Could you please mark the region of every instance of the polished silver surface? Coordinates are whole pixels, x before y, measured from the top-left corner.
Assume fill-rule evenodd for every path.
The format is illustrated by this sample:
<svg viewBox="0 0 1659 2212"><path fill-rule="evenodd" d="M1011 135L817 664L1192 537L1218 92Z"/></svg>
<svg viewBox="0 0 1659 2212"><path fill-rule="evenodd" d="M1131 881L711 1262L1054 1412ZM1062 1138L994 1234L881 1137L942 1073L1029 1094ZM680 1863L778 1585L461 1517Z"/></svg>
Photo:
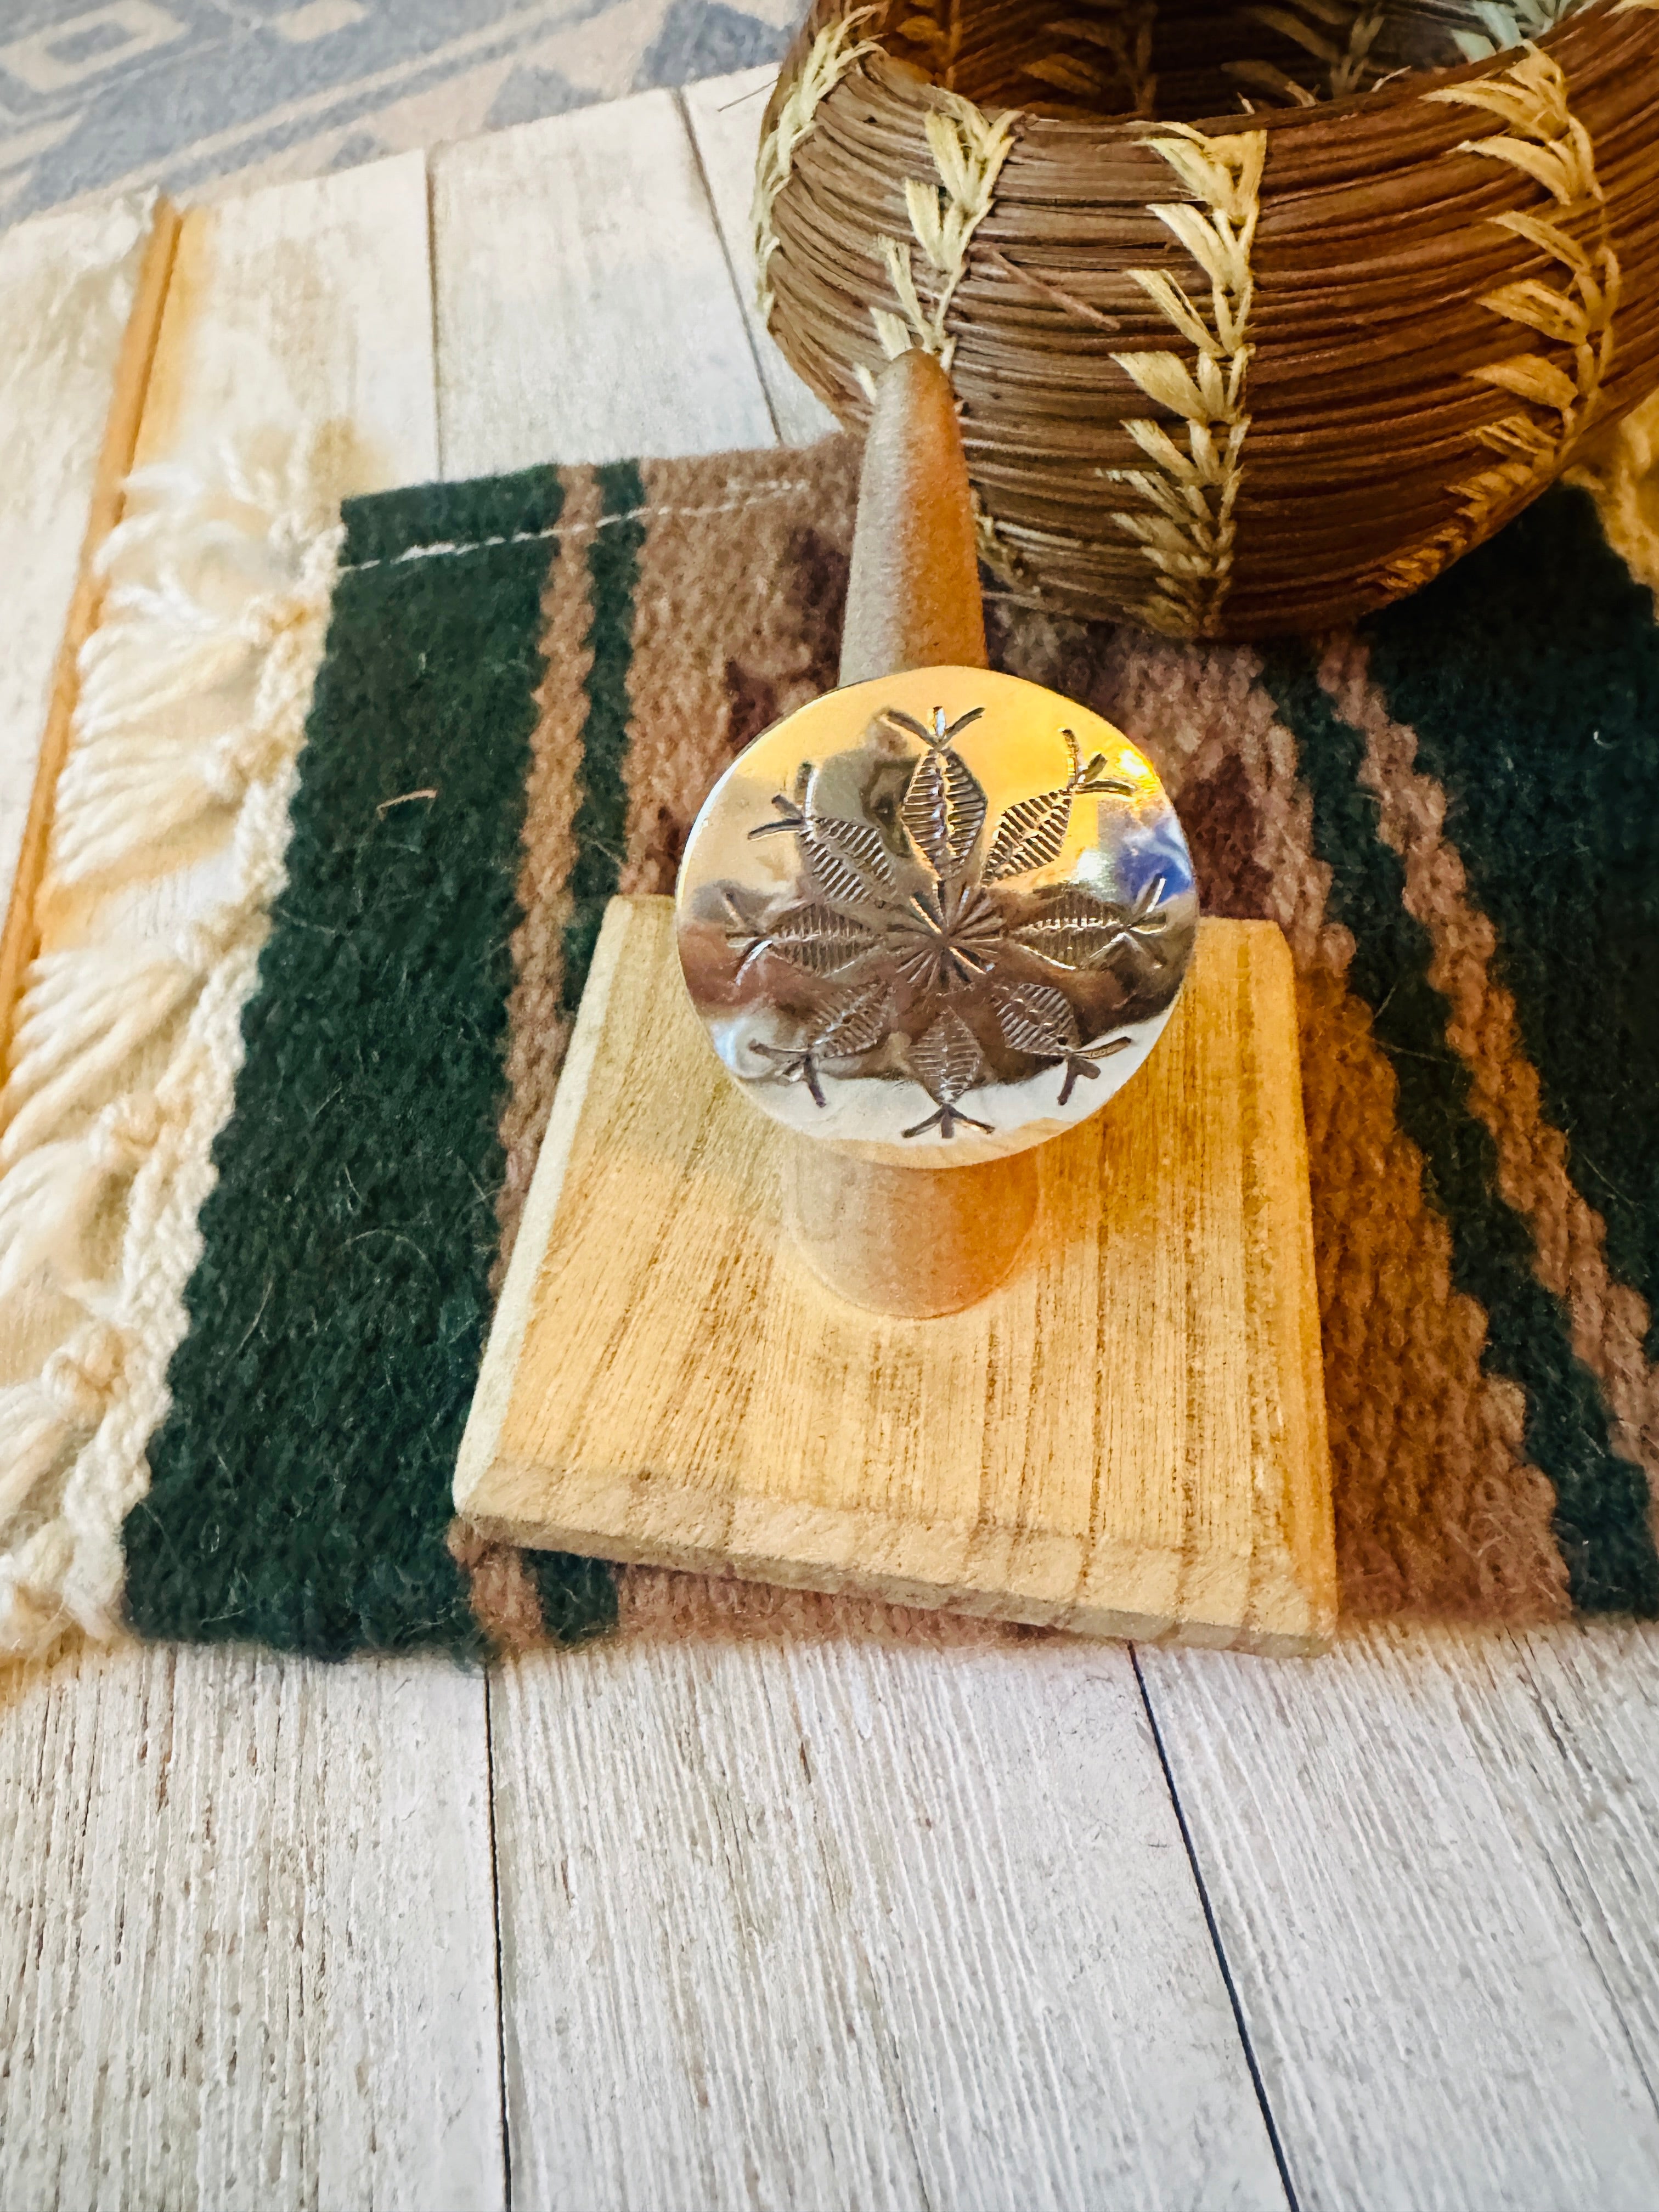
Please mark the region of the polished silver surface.
<svg viewBox="0 0 1659 2212"><path fill-rule="evenodd" d="M690 993L724 1065L753 1101L786 1125L878 1160L935 1168L997 1157L1042 1142L1103 1104L1141 1065L1168 1020L1190 955L1199 912L1185 837L1154 770L1119 731L1071 701L1019 679L968 667L914 672L828 693L760 736L727 770L702 810L688 842L678 891L678 946Z"/></svg>

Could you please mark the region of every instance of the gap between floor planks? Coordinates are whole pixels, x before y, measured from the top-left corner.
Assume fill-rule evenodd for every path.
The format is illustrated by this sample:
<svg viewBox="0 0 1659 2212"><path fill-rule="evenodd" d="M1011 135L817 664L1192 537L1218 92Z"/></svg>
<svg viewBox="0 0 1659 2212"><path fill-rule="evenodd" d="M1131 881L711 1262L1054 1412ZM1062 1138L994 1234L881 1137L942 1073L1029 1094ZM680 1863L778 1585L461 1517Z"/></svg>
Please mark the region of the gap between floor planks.
<svg viewBox="0 0 1659 2212"><path fill-rule="evenodd" d="M9 2136L33 2147L29 2187L61 2203L271 2201L496 2203L502 2197L493 1911L487 1838L489 1737L477 1758L481 1686L431 1662L389 1662L335 1672L234 1652L120 1650L80 1658L21 1686L5 1740L33 1816L29 1863L64 1863L63 1838L80 1838L66 1899L33 1899L11 1929L24 1953L17 1988ZM349 489L434 472L385 416L386 395L419 359L427 294L396 273L416 234L409 165L398 164L231 206L187 230L143 453L152 459L287 408L349 421L368 455ZM1250 2119L1226 2063L1230 2043L1180 1881L1164 1890L1194 2002L1164 2010L1177 2041L1198 2052L1197 2082L1178 2075L1171 2121ZM795 2124L821 2103L819 2079L792 2058L786 2019L782 2049L733 2051L727 2091L739 2097L760 2057L794 2116L775 2146L782 2187L806 2150ZM839 2142L859 2134L877 2171L887 2168L896 2115L853 2069L833 2118ZM1038 2142L1030 2123L1002 2147L1020 2181L1065 2152L1071 2105L1051 2084ZM612 2039L574 2082L586 2111L599 2113L629 2052ZM625 1695L614 1719L633 1738L645 1661L617 1649ZM721 422L719 374L709 374L714 441L762 434L754 418ZM1121 2155L1121 2132L1106 2124L1084 2143L1085 2158ZM538 1878L546 1838L520 1833L520 1872ZM1140 1944L1133 1915L1105 1946L1104 1965ZM740 1926L759 1868L746 1869L730 1902ZM695 2108L678 2141L681 2154L704 2155ZM665 1838L665 1872L680 1866L695 1838ZM820 1932L833 1949L845 1901L834 1898ZM540 2139L526 2107L526 2185ZM66 2126L98 2081L89 2126ZM1001 2068L992 2082L1005 2098L1024 2089ZM704 231L704 288L719 302ZM226 1727L229 1713L245 1715L252 1740ZM866 1706L871 1690L854 1664L854 1693ZM676 366L658 355L656 390ZM336 2063L357 2033L356 2065ZM1047 2000L1040 1977L1024 2008Z"/></svg>
<svg viewBox="0 0 1659 2212"><path fill-rule="evenodd" d="M977 2205L1210 2202L1218 2176L1241 2207L1285 2201L1126 1653L1103 1646L1082 1662L947 1629L943 1650L818 1630L795 1638L732 1637L707 1616L684 1634L512 1662L489 1688L513 2201L526 2207L776 2202ZM695 153L673 100L659 94L444 150L432 163L439 400L446 470L459 474L567 459L773 444L775 418L815 429L812 403L745 320L730 274L741 249L714 222L753 154L730 134ZM711 87L686 95L694 130Z"/></svg>
<svg viewBox="0 0 1659 2212"><path fill-rule="evenodd" d="M1654 2187L1650 2125L1638 2091L1653 2074L1652 1870L1651 1734L1653 1638L1647 1632L1570 1630L1525 1639L1389 1632L1345 1638L1335 1660L1310 1671L1183 1654L1143 1654L1149 1690L1217 1922L1287 2143L1303 2204L1385 2201L1374 2193L1352 2194L1358 2176L1388 2173L1398 2203L1493 2203L1505 2172L1595 2185L1585 2202L1650 2203ZM38 1751L15 1765L15 1803L36 1775L46 1778L48 1814L42 1846L54 1855L84 1832L84 1846L70 1867L100 1869L112 1926L133 1924L135 1898L125 1890L124 1843L140 1844L152 1833L163 1866L193 1838L206 1807L198 1801L176 1828L177 1783L168 1784L167 1802L146 1810L135 1742L155 1741L136 1715L125 1683L143 1700L160 1696L168 1770L197 1773L210 1802L215 1778L246 1763L248 1754L220 1740L228 1711L270 1711L277 1689L272 1669L306 1702L317 1681L322 1707L342 1676L232 1654L114 1654L39 1677L7 1711L12 1765L27 1735ZM187 1963L202 1923L169 1927L165 1987L151 1990L148 2015L173 2128L204 2128L202 2142L187 2144L198 2172L204 2147L212 2172L212 2129L204 2127L204 2084L170 2056L192 2032L249 2077L258 2072L231 2026L241 2007L246 2033L256 2026L262 1996L274 2000L284 1986L299 2002L289 2051L299 2063L295 2100L302 2106L307 2080L318 2097L347 2085L318 2077L317 1990L283 1983L280 1952L297 1931L282 1909L268 1927L256 1881L226 1982L191 2001ZM112 2143L124 2115L79 2087L108 2073L110 2051L127 2033L131 2014L77 2022L52 2006L56 1973L36 1978L35 1995L48 2000L32 2029L36 2038L56 2038L57 2112L94 2115L93 2140ZM322 1712L316 1801L265 1838L270 1799L258 1793L244 1800L237 1840L266 1854L267 1865L332 1832L339 1765L374 1734L374 1698L362 1695L351 1725L337 1708ZM638 1752L638 1713L630 1695L608 1701L611 1717L575 1710L574 1686L552 1700L542 1692L557 1661L519 1668L503 1680L501 1703L525 1708L507 1718L524 1739L580 1722L591 1751L605 1742L625 1771ZM291 2137L262 2138L251 2106L224 2138L252 2154L264 2143L264 2178L325 2202L371 2201L340 2185L362 2154L350 2097L336 2114L337 2161L321 2183L294 2171L300 2148ZM111 1723L96 1744L93 1779L75 1803L59 1778L53 1729L84 1721L85 1702L103 1694L81 1680L86 1668L133 1668L104 1702ZM743 1785L714 1787L693 1761L677 1784L702 1800L687 1809L694 1843L741 1814L749 1800ZM400 1948L390 1942L380 1959L347 1964L341 2002L356 2001L369 2014L418 1960L388 1955ZM81 1984L88 2016L105 2014L109 1965L100 1956L97 1913L84 1886L76 1902L94 1970ZM546 1849L525 1794L544 1778L533 1763L503 1782L498 1754L496 1784L502 1810L529 1820L531 1841ZM547 1959L514 1958L509 1948L527 1933L504 1886L502 1973L542 1974ZM204 1863L198 1840L191 1883L222 1888L246 1869L243 1854L209 1851ZM1443 2023L1422 2016L1417 1993L1425 1979L1444 1993L1460 1983L1474 1994ZM959 1672L966 1686L963 1723L982 1716L986 1705L969 1678L980 1659L924 1662L940 1680ZM404 1810L414 1827L432 1816L432 1793L418 1785L422 1747L404 1741L394 1765L413 1759L417 1784ZM716 1680L710 1680L702 1700L714 1739L705 1762L731 1734ZM1499 2165L1467 2125L1470 2111L1510 2131ZM451 1919L463 1931L489 1914L488 1869L480 1892L474 1869L471 1903ZM1445 1893L1452 1901L1426 1933L1412 1928L1408 1906ZM829 1692L837 1747L861 1724L853 1692L843 1719L837 1687ZM1430 2098L1410 2043L1413 2026L1435 2044ZM517 1880L532 1885L550 1869L526 1849L521 1821ZM744 1937L744 1867L729 1896L731 1941ZM900 2080L892 2091L896 2129L905 2128L916 2087ZM402 2118L419 2093L417 2075L389 2085ZM872 1873L867 1893L878 1934L891 1899ZM428 1763L442 1765L465 1741L465 1729L452 1739L423 1747ZM376 1927L361 1897L352 1943L372 1947ZM400 2147L392 2109L380 2110L381 2145L395 2157ZM117 2202L100 2185L58 2198L64 2203ZM696 1695L684 1656L670 1660L679 1695ZM590 1959L578 1948L584 1996L599 2004ZM938 1876L947 1893L962 1877L962 1862L949 1856ZM10 1713L27 1704L40 1731L11 1730ZM419 1705L431 1700L416 1667L404 1676ZM1097 1823L1112 1778L1100 1774L1100 1796L1082 1808ZM431 1889L434 1872L430 1850L408 1854ZM398 1679L396 1666L349 1670L384 1684ZM805 1644L788 1654L792 1672L817 1664ZM1516 1964L1528 1942L1543 1966L1530 1978ZM965 1825L981 1819L983 1808L971 1794L959 1811ZM1559 2099L1537 2094L1538 2078L1565 2083ZM422 2202L423 2175L415 2174L403 2202ZM1029 1719L1029 1686L1012 1700L1017 1716ZM865 2131L861 2155L891 2157ZM863 1723L882 1712L865 1685ZM359 2132L374 2105L372 2096L354 2107ZM1428 1832L1391 1816L1405 1803ZM716 1639L708 1668L716 1672L728 1648ZM533 2159L525 2160L526 2203L537 2178ZM616 1646L602 1661L629 1664L627 1646ZM943 1790L959 1779L947 1767L932 1779ZM49 1910L36 1932L41 1944L52 1944ZM795 1908L787 1887L774 1901L786 1914ZM1605 2131L1601 2154L1586 2136L1590 2127ZM907 1831L916 1848L929 1832L923 1824ZM1502 2075L1513 2066L1521 2071L1504 2096ZM327 1954L330 1930L326 1923L313 1936ZM383 1881L370 1879L367 1896L384 1898ZM376 1832L373 1851L401 1838ZM580 1820L587 1802L579 1793L569 1815ZM901 1736L898 1754L911 1760L915 1744ZM488 2160L488 2127L473 2142ZM515 2033L513 2064L528 2063ZM772 1839L787 1850L797 1840L792 1832ZM1417 2166L1400 2170L1401 2143ZM1047 1995L1040 1977L1030 1990L1035 2002ZM1528 2024L1528 2008L1543 2002L1541 2018ZM669 1981L668 1997L694 1996ZM1233 1746L1251 1746L1255 1758L1241 1759ZM273 1776L290 1771L286 1757L275 1762ZM875 1803L869 1816L878 1826L885 1808ZM1347 1796L1331 1778L1355 1785ZM58 1970L75 1985L60 1952ZM228 2188L217 2202L240 2202ZM452 2026L453 2006L437 2015ZM225 2100L215 2117L231 2117ZM100 2169L112 2183L118 2167Z"/></svg>
<svg viewBox="0 0 1659 2212"><path fill-rule="evenodd" d="M0 2163L9 2208L368 2206L495 2212L505 2201L483 1684L437 1658L408 1658L331 1669L246 1651L125 1646L0 1677L0 1803L15 1808L0 1937ZM138 459L207 462L221 436L338 421L355 433L342 492L431 477L437 464L424 167L409 156L356 173L257 195L187 218L178 244L138 437ZM95 454L111 404L104 390L59 392L52 484L74 480L58 450L65 439ZM134 905L139 929L183 922L200 887L176 878Z"/></svg>
<svg viewBox="0 0 1659 2212"><path fill-rule="evenodd" d="M1653 2051L1654 1874L1634 1813L1620 1826L1618 1852L1598 1849L1594 1792L1601 1767L1639 1778L1644 1704L1616 1686L1640 1679L1659 1650L1653 1631L1571 1627L1520 1640L1499 1632L1351 1630L1323 1665L1276 1667L1218 1654L1145 1652L1145 1691L1239 2012L1300 2204L1494 2205L1527 2199L1527 2176L1564 2201L1645 2207L1659 2191L1651 2099ZM732 269L744 267L747 147L717 119L741 113L754 76L688 88L684 99ZM611 290L589 301L582 336L589 378L627 377L629 320L646 302ZM505 1925L526 1908L514 1856L532 1815L514 1796L538 1761L497 1763ZM562 1695L546 1662L531 1662L502 1678L509 1733L556 1729ZM632 386L619 402L635 451L690 450L691 424L656 416L660 392ZM515 341L562 380L583 374L551 300L520 325ZM776 420L809 422L811 406L750 314L749 330ZM635 204L654 155L621 131L621 110L609 120L625 204ZM964 1699L1022 1704L1026 1692L990 1692L998 1662L978 1654L959 1660ZM507 1972L509 2053L533 2036L537 1990L520 1992L526 2018L515 2021ZM1109 1872L1082 1851L1069 1869L1079 1893ZM491 450L490 465L531 457L534 432ZM1549 1748L1558 1739L1594 1745L1574 1766ZM1540 1669L1554 1668L1553 1706L1540 1701ZM1387 2175L1388 2196L1369 2191L1367 2175ZM984 1796L1018 1786L980 1777ZM708 1668L735 1666L718 1644Z"/></svg>
<svg viewBox="0 0 1659 2212"><path fill-rule="evenodd" d="M1142 1650L1138 1662L1300 2205L1419 2208L1588 2204L1642 2212L1659 2199L1659 2027L1654 2002L1659 1927L1659 1638L1650 1626L1601 1623L1528 1632L1394 1626L1347 1631L1330 1657L1307 1668L1254 1666L1224 1655Z"/></svg>

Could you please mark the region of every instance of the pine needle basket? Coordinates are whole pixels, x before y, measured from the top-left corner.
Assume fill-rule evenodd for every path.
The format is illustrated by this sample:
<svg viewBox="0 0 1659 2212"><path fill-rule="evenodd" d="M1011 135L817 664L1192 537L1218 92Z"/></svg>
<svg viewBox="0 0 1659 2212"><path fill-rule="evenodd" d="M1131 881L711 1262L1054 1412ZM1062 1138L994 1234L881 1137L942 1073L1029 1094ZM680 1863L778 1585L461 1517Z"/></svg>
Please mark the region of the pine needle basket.
<svg viewBox="0 0 1659 2212"><path fill-rule="evenodd" d="M1356 9L1352 1L1080 0L1062 19L1036 0L818 0L784 67L762 126L754 223L761 302L769 329L798 372L845 423L861 426L881 361L913 346L939 356L957 390L987 564L1014 594L1071 614L1129 619L1175 635L1234 638L1322 629L1416 589L1517 513L1659 379L1659 0L1595 0L1528 43L1506 43L1553 17L1562 0L1401 0Z"/></svg>

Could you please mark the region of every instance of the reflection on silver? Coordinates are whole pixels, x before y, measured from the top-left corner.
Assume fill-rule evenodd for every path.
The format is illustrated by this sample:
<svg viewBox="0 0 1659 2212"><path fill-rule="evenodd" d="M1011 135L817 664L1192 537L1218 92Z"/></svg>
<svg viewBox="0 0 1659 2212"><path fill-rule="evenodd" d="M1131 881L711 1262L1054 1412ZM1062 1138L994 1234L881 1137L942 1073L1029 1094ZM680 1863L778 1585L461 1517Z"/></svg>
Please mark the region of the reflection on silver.
<svg viewBox="0 0 1659 2212"><path fill-rule="evenodd" d="M680 947L689 988L724 1062L751 1097L780 1120L872 1156L935 1167L999 1155L1040 1141L1103 1103L1141 1062L1169 1017L1190 952L1198 911L1185 842L1153 770L1121 734L1073 702L1012 678L950 668L918 672L827 695L757 739L716 787L690 837L678 894Z"/></svg>

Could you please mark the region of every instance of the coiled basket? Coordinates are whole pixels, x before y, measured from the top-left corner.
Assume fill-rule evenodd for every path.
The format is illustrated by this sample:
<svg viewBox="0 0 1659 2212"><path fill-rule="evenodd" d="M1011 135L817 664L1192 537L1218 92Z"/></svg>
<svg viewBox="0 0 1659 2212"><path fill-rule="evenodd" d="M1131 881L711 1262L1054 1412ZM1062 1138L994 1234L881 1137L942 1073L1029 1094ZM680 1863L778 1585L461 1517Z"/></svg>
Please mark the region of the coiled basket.
<svg viewBox="0 0 1659 2212"><path fill-rule="evenodd" d="M755 208L762 308L787 357L836 415L860 425L882 359L917 346L944 362L957 393L987 562L1012 592L1066 612L1128 618L1181 636L1242 637L1323 628L1417 588L1519 511L1659 379L1659 0L1597 0L1560 19L1561 0L1390 0L1356 8L1352 0L1080 0L1063 15L1031 0L818 0L785 66L763 123Z"/></svg>

